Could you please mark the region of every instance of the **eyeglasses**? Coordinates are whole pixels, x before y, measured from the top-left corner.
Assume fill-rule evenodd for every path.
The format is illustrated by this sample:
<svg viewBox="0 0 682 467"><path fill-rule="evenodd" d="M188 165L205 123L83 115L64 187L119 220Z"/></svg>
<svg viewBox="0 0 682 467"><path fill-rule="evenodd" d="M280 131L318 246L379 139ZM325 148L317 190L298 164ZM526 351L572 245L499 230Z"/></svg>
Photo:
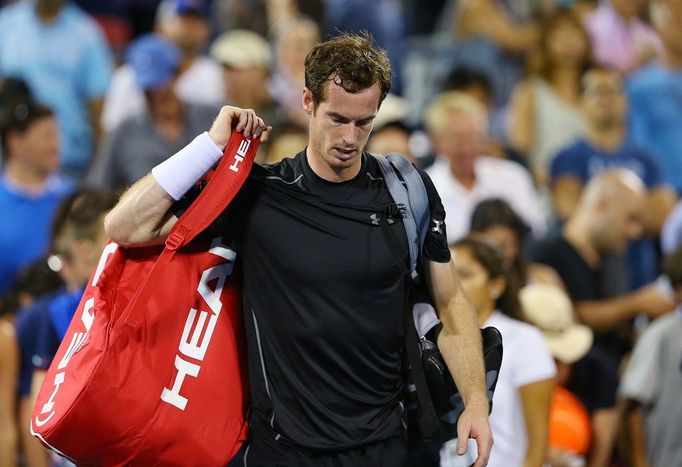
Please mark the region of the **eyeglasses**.
<svg viewBox="0 0 682 467"><path fill-rule="evenodd" d="M590 87L586 87L584 91L585 96L590 97L609 97L618 96L622 95L624 91L622 86L594 86Z"/></svg>

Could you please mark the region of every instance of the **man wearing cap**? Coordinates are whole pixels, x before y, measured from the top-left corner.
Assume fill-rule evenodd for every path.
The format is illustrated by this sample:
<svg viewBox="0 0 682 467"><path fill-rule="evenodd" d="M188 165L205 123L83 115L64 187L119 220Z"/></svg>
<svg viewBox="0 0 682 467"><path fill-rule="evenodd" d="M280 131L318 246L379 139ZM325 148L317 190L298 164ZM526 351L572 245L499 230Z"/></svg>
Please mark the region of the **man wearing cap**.
<svg viewBox="0 0 682 467"><path fill-rule="evenodd" d="M220 66L203 53L210 36L210 27L207 17L209 8L207 0L163 0L157 9L156 22L156 32L177 46L180 51L180 70L176 85L176 92L183 101L190 103L212 105L221 105L225 98ZM102 114L101 124L106 133L111 133L123 121L129 117L143 113L146 106L143 90L136 83L134 73L130 66L125 64L114 72L111 85L107 93Z"/></svg>
<svg viewBox="0 0 682 467"><path fill-rule="evenodd" d="M127 64L133 72L136 84L144 93L147 111L129 118L120 124L113 133L109 135L87 178L87 183L93 187L120 188L130 184L146 173L169 154L178 150L191 141L194 135L211 124L219 106L192 104L184 102L178 97L176 87L181 61L180 51L173 43L155 34L142 37L132 43L126 55Z"/></svg>
<svg viewBox="0 0 682 467"><path fill-rule="evenodd" d="M288 117L273 98L268 88L268 80L271 74L272 60L270 46L266 40L255 32L244 30L234 30L223 34L216 39L210 50L210 54L215 61L222 65L222 73L227 101L230 105L245 109L252 109L273 127L272 139L280 128L288 121Z"/></svg>

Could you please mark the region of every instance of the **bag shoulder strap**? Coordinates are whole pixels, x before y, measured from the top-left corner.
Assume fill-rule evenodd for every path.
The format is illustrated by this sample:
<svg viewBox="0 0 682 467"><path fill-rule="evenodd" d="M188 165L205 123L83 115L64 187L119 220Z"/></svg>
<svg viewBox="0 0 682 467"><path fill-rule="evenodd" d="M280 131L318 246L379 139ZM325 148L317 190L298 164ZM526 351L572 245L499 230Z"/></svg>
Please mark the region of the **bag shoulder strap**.
<svg viewBox="0 0 682 467"><path fill-rule="evenodd" d="M195 200L177 221L166 240L166 249L176 250L188 244L199 234L209 226L232 201L249 175L259 144L260 131L256 132L252 138L247 138L241 133L234 131L231 136L217 167L211 176L206 186ZM234 164L238 160L240 164Z"/></svg>
<svg viewBox="0 0 682 467"><path fill-rule="evenodd" d="M407 235L410 258L410 270L414 280L417 276L417 265L423 246L427 231L430 216L427 193L423 181L416 168L399 153L391 153L387 156L373 155L381 170L388 190L395 203L406 208L403 223Z"/></svg>
<svg viewBox="0 0 682 467"><path fill-rule="evenodd" d="M179 249L188 244L214 221L235 197L246 180L251 170L259 144L260 131L256 132L252 138L247 138L241 133L233 131L222 157L216 169L211 175L207 184L200 194L178 220L171 230L165 241L164 248L147 275L143 280L123 312L121 321L128 325L133 327L137 325L137 317L133 315L133 310L140 304L145 305L155 289L147 284L154 284L163 272L165 265L169 263ZM233 164L238 160L240 164ZM238 167L237 171L232 167Z"/></svg>

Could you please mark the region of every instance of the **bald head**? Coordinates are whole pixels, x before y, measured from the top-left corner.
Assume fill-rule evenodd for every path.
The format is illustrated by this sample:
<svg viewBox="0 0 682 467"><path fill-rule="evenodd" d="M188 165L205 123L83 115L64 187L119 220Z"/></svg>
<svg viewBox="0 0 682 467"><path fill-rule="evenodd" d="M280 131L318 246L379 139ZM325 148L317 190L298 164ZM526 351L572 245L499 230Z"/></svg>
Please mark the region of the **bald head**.
<svg viewBox="0 0 682 467"><path fill-rule="evenodd" d="M577 214L585 219L585 225L589 232L589 237L594 247L602 254L613 254L622 252L627 246L628 242L637 238L641 235L643 227L642 219L644 214L644 205L646 193L646 188L640 178L632 171L620 168L607 170L594 177L588 184L583 192Z"/></svg>
<svg viewBox="0 0 682 467"><path fill-rule="evenodd" d="M595 206L601 201L612 202L616 202L624 197L631 196L635 196L644 197L646 193L646 188L640 178L633 172L627 169L619 168L615 168L607 170L592 178L584 190L581 200L581 206L591 207Z"/></svg>

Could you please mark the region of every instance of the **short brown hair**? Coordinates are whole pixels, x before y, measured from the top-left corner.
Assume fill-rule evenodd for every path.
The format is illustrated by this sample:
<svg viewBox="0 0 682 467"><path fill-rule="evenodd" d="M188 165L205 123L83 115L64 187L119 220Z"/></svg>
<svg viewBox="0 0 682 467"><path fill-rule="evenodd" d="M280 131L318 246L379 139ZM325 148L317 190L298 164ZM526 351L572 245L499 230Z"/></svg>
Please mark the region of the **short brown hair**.
<svg viewBox="0 0 682 467"><path fill-rule="evenodd" d="M306 58L305 63L305 85L311 92L315 109L325 98L325 85L328 81L332 81L343 88L346 92L356 93L368 88L377 83L381 90L379 106L390 90L392 81L390 64L386 51L377 47L371 35L367 33L359 34L343 34L316 45Z"/></svg>

